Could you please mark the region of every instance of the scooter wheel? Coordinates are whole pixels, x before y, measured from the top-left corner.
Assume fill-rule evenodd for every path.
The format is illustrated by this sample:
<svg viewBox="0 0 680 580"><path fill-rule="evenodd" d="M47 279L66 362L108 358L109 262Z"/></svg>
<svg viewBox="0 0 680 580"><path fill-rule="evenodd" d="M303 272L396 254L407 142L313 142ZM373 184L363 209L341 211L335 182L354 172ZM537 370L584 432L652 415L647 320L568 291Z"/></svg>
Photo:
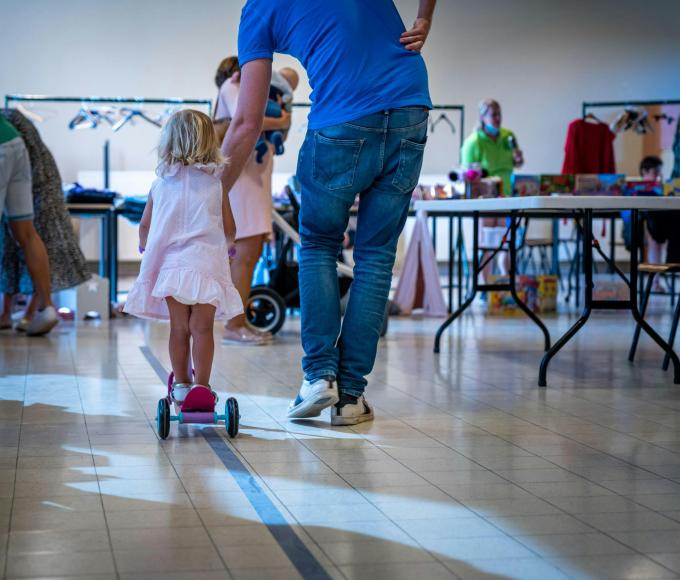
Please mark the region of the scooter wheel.
<svg viewBox="0 0 680 580"><path fill-rule="evenodd" d="M234 438L237 436L239 429L239 421L240 419L238 403L236 399L232 397L226 400L225 411L225 415L227 419L227 431L230 438Z"/></svg>
<svg viewBox="0 0 680 580"><path fill-rule="evenodd" d="M160 438L164 440L168 437L170 429L170 406L167 398L159 399L157 410L156 422L157 424L157 431Z"/></svg>

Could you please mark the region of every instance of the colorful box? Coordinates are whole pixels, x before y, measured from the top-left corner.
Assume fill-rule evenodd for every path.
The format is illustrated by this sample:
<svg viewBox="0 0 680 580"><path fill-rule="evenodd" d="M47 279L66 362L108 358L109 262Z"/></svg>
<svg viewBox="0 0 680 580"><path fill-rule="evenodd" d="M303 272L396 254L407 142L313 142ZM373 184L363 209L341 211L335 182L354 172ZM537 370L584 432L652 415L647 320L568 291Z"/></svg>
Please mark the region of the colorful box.
<svg viewBox="0 0 680 580"><path fill-rule="evenodd" d="M680 196L680 178L676 178L664 183L663 188L663 194L666 196Z"/></svg>
<svg viewBox="0 0 680 580"><path fill-rule="evenodd" d="M624 191L624 195L629 196L645 196L656 195L660 196L664 194L664 184L657 181L647 180L640 178L628 178L626 181Z"/></svg>
<svg viewBox="0 0 680 580"><path fill-rule="evenodd" d="M574 188L574 175L570 174L559 175L557 174L544 174L540 176L540 195L567 194L573 194Z"/></svg>
<svg viewBox="0 0 680 580"><path fill-rule="evenodd" d="M622 174L580 174L575 176L575 184L574 191L575 195L586 196L620 196L624 194L626 186L626 177Z"/></svg>
<svg viewBox="0 0 680 580"><path fill-rule="evenodd" d="M523 302L535 313L542 313L555 312L557 307L558 279L556 275L541 275L537 276L523 275L518 275L516 279L518 297ZM488 296L488 303L487 314L497 316L507 316L524 315L523 311L517 305L509 291L489 291ZM506 277L496 276L487 276L488 284L507 284L510 280Z"/></svg>
<svg viewBox="0 0 680 580"><path fill-rule="evenodd" d="M494 198L502 196L502 180L497 177L490 177L467 183L466 197L469 199L488 198Z"/></svg>
<svg viewBox="0 0 680 580"><path fill-rule="evenodd" d="M541 181L539 175L528 175L514 174L512 179L513 189L513 195L521 197L537 196L541 195Z"/></svg>

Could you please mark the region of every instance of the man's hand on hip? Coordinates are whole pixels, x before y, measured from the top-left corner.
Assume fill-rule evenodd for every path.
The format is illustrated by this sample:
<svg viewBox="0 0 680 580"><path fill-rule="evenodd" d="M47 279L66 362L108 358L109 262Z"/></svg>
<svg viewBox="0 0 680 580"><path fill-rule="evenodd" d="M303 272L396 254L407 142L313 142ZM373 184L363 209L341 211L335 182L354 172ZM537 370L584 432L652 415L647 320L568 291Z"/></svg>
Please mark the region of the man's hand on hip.
<svg viewBox="0 0 680 580"><path fill-rule="evenodd" d="M416 52L420 52L424 45L431 27L431 21L424 18L417 18L414 23L413 27L402 34L400 38L400 42L408 50Z"/></svg>

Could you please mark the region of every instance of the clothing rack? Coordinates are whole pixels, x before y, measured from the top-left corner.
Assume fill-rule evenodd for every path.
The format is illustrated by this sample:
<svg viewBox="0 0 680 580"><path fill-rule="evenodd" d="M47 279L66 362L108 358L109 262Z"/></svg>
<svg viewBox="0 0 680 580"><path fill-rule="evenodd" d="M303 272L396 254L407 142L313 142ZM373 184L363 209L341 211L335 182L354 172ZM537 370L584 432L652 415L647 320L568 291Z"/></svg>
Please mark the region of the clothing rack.
<svg viewBox="0 0 680 580"><path fill-rule="evenodd" d="M586 101L582 102L582 118L585 118L589 110L599 108L644 107L672 105L680 105L680 99L652 99L648 100L607 101ZM610 253L613 260L614 258L615 247L613 234L610 243ZM577 306L579 299L580 281L577 274ZM580 256L577 252L577 273L580 269ZM614 229L615 218L610 218L610 227ZM609 268L610 274L613 270L610 264ZM643 281L641 276L640 281L641 289Z"/></svg>
<svg viewBox="0 0 680 580"><path fill-rule="evenodd" d="M582 117L585 117L589 109L598 108L610 108L635 106L638 107L657 106L670 105L680 105L680 99L661 99L657 100L640 100L618 101L586 101L582 103Z"/></svg>
<svg viewBox="0 0 680 580"><path fill-rule="evenodd" d="M210 117L212 110L212 101L208 99L159 98L135 97L123 97L117 96L113 97L91 96L58 96L23 94L7 94L5 98L5 108L9 108L10 104L14 102L72 103L84 104L89 103L112 104L131 104L142 105L146 104L161 105L189 105L206 106ZM108 190L110 183L110 149L108 138L103 147L103 158L104 188Z"/></svg>

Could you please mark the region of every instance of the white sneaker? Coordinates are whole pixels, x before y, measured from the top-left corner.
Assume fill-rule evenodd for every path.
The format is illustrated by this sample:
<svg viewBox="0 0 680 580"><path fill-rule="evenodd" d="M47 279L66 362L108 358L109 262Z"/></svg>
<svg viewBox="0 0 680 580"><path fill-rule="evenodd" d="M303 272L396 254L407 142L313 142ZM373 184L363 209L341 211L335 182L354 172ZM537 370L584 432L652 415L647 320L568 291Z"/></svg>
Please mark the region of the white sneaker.
<svg viewBox="0 0 680 580"><path fill-rule="evenodd" d="M288 418L292 419L309 418L319 416L322 410L333 405L338 402L339 398L337 386L334 378L322 378L310 383L309 381L303 381L300 391L295 400L290 403L288 410Z"/></svg>
<svg viewBox="0 0 680 580"><path fill-rule="evenodd" d="M27 336L40 336L49 333L59 322L59 316L54 306L49 306L41 310L37 311L26 328Z"/></svg>
<svg viewBox="0 0 680 580"><path fill-rule="evenodd" d="M356 404L347 403L340 405L335 405L331 410L331 425L336 426L345 426L354 425L374 419L373 409L368 404L364 396L362 394L357 400Z"/></svg>
<svg viewBox="0 0 680 580"><path fill-rule="evenodd" d="M15 331L22 332L26 332L27 329L31 321L23 317L13 323L12 327Z"/></svg>
<svg viewBox="0 0 680 580"><path fill-rule="evenodd" d="M173 400L177 403L183 403L188 393L191 389L193 385L190 383L173 383L171 391Z"/></svg>

